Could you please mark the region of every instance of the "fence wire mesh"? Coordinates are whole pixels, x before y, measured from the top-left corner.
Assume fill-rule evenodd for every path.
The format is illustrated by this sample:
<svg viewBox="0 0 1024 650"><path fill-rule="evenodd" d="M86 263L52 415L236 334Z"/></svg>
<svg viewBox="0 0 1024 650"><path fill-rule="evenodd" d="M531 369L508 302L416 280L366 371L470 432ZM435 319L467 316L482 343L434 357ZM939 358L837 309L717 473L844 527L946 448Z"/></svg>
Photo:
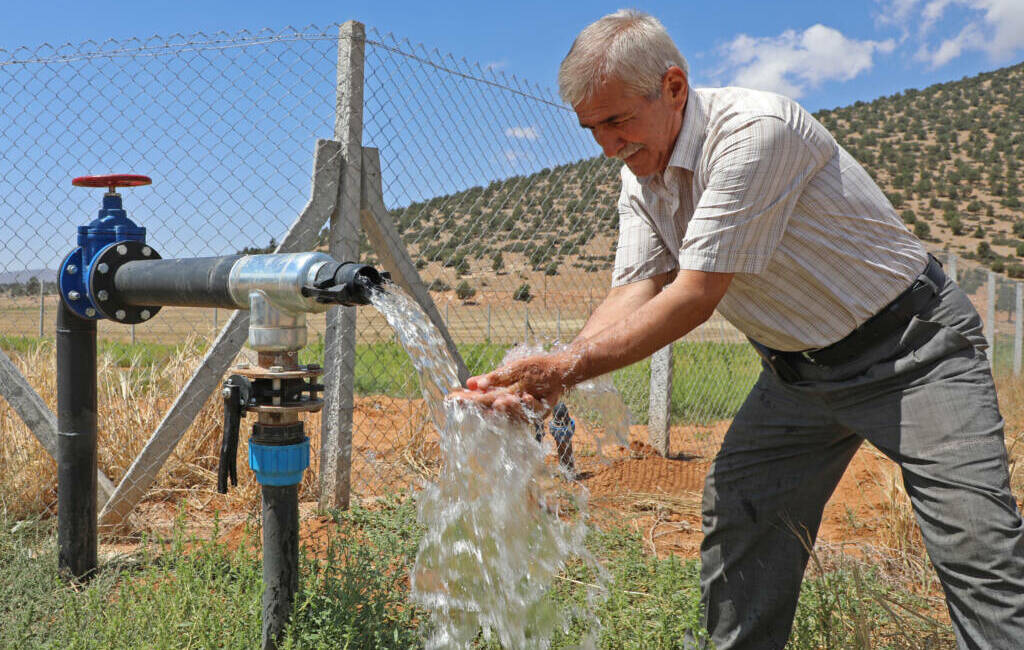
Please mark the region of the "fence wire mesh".
<svg viewBox="0 0 1024 650"><path fill-rule="evenodd" d="M152 175L155 184L124 192L129 216L147 227L149 242L165 257L213 256L272 248L308 200L314 140L331 134L336 112L338 25L326 27L47 46L0 52L0 313L5 336L49 336L55 311L55 268L74 244L75 228L93 218L99 199L98 193L69 185L73 176L120 172ZM372 29L367 30L362 145L380 149L383 201L471 372L491 369L514 343L549 344L572 339L607 292L616 245L618 164L601 158L598 148L555 94L502 73ZM413 484L436 469L437 447L409 362L382 317L365 308L358 315L353 462L354 492L369 496ZM671 392L672 454L709 458L759 370L759 361L736 330L717 317L675 345ZM208 345L230 313L169 307L154 320L131 329L101 321L100 336L107 341ZM149 494L158 499L209 477L216 458L217 405L211 401L181 444L194 448ZM169 404L167 398L151 400L153 413L135 418L104 470L117 482ZM647 422L650 393L650 361L617 372L613 378L637 426ZM1017 284L1000 278L995 289L996 364L1014 364L1013 355L1000 354L1018 323L1007 321ZM986 271L961 265L961 276L985 316ZM320 360L324 318L310 317L312 345L305 360ZM179 373L156 382L170 394L181 387L188 374ZM581 440L604 422L580 422ZM181 353L182 364L194 366L200 357ZM375 262L374 253L363 240L364 261ZM132 392L125 403L149 398ZM123 376L108 388L116 394Z"/></svg>

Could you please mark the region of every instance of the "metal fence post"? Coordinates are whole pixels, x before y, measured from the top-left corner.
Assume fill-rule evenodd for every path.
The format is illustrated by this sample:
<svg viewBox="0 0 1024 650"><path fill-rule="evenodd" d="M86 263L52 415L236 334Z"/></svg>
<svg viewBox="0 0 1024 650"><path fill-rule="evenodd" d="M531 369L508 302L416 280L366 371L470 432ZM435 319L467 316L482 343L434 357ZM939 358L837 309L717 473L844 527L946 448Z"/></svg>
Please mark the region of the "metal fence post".
<svg viewBox="0 0 1024 650"><path fill-rule="evenodd" d="M44 303L43 282L40 282L39 287L39 313L38 334L39 338L42 338L44 334L44 323L45 319L44 312Z"/></svg>
<svg viewBox="0 0 1024 650"><path fill-rule="evenodd" d="M1020 375L1022 362L1022 341L1024 341L1024 323L1022 323L1022 317L1024 317L1024 285L1020 282L1015 282L1015 322L1013 371L1015 376Z"/></svg>
<svg viewBox="0 0 1024 650"><path fill-rule="evenodd" d="M529 340L529 331L530 327L529 316L529 311L528 307L524 307L524 330L523 343L527 344Z"/></svg>
<svg viewBox="0 0 1024 650"><path fill-rule="evenodd" d="M489 303L487 306L487 320L486 341L489 342L491 341L491 306Z"/></svg>
<svg viewBox="0 0 1024 650"><path fill-rule="evenodd" d="M649 414L648 435L650 444L664 457L669 454L670 438L669 430L671 407L671 396L673 376L673 344L669 344L653 354L651 358L651 369L649 393Z"/></svg>
<svg viewBox="0 0 1024 650"><path fill-rule="evenodd" d="M557 311L556 330L556 340L561 341L561 312L560 307Z"/></svg>
<svg viewBox="0 0 1024 650"><path fill-rule="evenodd" d="M359 260L360 227L364 72L365 50L365 26L357 21L348 21L339 27L335 122L334 129L335 140L341 142L341 153L344 165L335 210L331 217L328 244L329 254L339 260ZM351 478L351 449L353 418L356 339L356 310L352 307L337 307L327 312L325 332L324 408L322 418L320 461L320 507L347 508L350 500Z"/></svg>
<svg viewBox="0 0 1024 650"><path fill-rule="evenodd" d="M948 266L947 275L949 277L955 282L957 281L957 257L955 253L950 252L947 258L947 262Z"/></svg>
<svg viewBox="0 0 1024 650"><path fill-rule="evenodd" d="M984 325L984 332L989 348L989 357L990 365L994 365L995 349L995 341L996 335L995 331L996 321L995 313L996 301L996 274L989 270L987 280L987 298L986 317Z"/></svg>

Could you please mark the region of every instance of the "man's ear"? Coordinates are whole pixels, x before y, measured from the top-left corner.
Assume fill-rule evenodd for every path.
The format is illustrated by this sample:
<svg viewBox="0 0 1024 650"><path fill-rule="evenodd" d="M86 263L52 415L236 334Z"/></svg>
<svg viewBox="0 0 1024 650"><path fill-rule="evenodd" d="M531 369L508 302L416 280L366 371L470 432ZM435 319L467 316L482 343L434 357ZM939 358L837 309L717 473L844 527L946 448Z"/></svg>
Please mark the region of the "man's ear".
<svg viewBox="0 0 1024 650"><path fill-rule="evenodd" d="M662 97L669 101L675 109L681 110L683 106L685 106L688 93L688 82L685 74L682 69L677 66L671 66L664 74L662 78Z"/></svg>

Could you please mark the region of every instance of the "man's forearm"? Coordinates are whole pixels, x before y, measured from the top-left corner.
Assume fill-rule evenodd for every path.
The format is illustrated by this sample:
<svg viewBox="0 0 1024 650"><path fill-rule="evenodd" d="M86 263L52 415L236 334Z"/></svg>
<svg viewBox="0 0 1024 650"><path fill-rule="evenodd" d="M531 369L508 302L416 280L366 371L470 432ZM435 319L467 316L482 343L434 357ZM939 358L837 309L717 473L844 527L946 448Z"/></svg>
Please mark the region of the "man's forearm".
<svg viewBox="0 0 1024 650"><path fill-rule="evenodd" d="M598 329L601 322L595 323L592 334L585 337L581 334L565 352L562 362L566 364L566 384L571 385L610 372L646 358L659 349L683 336L709 318L731 280L731 274L687 272L655 296L625 313L619 311L617 319Z"/></svg>
<svg viewBox="0 0 1024 650"><path fill-rule="evenodd" d="M675 273L668 273L658 275L630 285L625 285L612 289L606 297L592 314L582 329L573 340L573 344L593 337L606 328L621 323L626 316L636 311L657 294L665 284L671 280Z"/></svg>

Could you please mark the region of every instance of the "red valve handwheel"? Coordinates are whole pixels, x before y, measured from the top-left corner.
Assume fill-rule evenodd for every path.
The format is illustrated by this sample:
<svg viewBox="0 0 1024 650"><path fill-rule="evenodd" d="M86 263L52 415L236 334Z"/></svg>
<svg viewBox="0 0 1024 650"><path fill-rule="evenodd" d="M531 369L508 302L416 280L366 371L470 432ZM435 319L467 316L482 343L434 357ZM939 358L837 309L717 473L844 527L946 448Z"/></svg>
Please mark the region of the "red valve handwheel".
<svg viewBox="0 0 1024 650"><path fill-rule="evenodd" d="M117 187L132 187L148 185L152 183L152 179L144 175L128 174L114 174L110 175L84 176L75 178L71 181L73 186L86 187L107 187L111 193L115 192Z"/></svg>

